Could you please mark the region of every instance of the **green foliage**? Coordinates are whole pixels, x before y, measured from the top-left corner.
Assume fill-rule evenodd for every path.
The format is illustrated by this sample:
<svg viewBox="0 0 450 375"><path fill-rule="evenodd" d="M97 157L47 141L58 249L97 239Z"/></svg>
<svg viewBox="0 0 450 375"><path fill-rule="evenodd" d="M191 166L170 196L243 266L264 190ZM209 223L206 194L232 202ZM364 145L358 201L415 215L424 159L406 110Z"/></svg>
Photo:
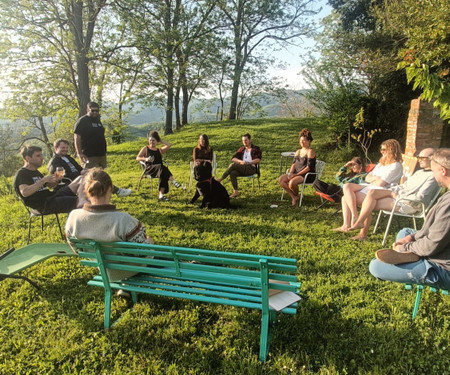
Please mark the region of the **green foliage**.
<svg viewBox="0 0 450 375"><path fill-rule="evenodd" d="M319 200L308 187L303 209L290 209L288 201L280 202L280 188L277 182L280 166L280 152L298 149L298 132L306 126L313 132L313 147L319 158L327 162L323 179L331 182L344 157L328 146L328 131L312 119L273 120L263 119L187 126L166 139L174 145L165 157L176 179L186 184L189 178L189 162L199 134L207 133L218 158L219 175L226 169L232 155L241 144L240 135L249 131L254 142L263 149L261 188L253 193L248 179L238 179L242 196L233 201L237 208L230 210L202 210L188 203L193 193L177 189L170 190L167 203L157 202L157 192L150 193L149 181L144 181L140 190L125 198L112 198L117 207L140 219L157 243L229 251L298 258L298 280L302 282L302 299L296 316L279 316L268 360L264 365L258 361L260 314L245 309L146 296L131 310L124 300L113 298L113 319L123 316L111 330L103 331L103 290L86 285L96 271L80 265L78 259L51 259L21 273L37 282L42 288L39 292L20 280L3 280L0 292L0 374L274 374L444 374L450 366L449 342L450 299L439 294L424 292L417 320L410 319L414 295L405 291L402 285L378 281L369 274L367 267L382 239L381 231L363 243L351 241L347 234L332 232L330 228L340 225L341 217L333 216L334 206L314 212ZM109 172L117 186L135 188L141 171L134 157L147 140L143 139L110 146L108 153ZM1 196L0 248L21 247L26 243L27 218L24 209L12 194ZM57 225L48 216L43 233L35 220L32 230L32 242L60 242ZM268 208L273 201L281 205L275 209ZM231 192L228 178L223 185ZM411 225L408 220L399 225Z"/></svg>
<svg viewBox="0 0 450 375"><path fill-rule="evenodd" d="M414 82L414 88L420 88L422 92L421 97L430 102L436 107L440 107L441 119L450 120L450 51L448 47L450 31L450 6L447 0L436 0L420 2L412 0L403 0L401 1L385 1L384 7L377 9L377 15L384 29L396 38L403 41L404 45L398 50L398 68L406 70L408 82Z"/></svg>
<svg viewBox="0 0 450 375"><path fill-rule="evenodd" d="M366 121L364 117L364 108L361 108L357 115L353 124L353 127L357 133L352 133L351 135L352 139L356 140L357 143L364 153L365 156L368 161L371 162L369 155L369 151L373 138L377 132L381 132L381 129L375 129L369 130L365 128Z"/></svg>

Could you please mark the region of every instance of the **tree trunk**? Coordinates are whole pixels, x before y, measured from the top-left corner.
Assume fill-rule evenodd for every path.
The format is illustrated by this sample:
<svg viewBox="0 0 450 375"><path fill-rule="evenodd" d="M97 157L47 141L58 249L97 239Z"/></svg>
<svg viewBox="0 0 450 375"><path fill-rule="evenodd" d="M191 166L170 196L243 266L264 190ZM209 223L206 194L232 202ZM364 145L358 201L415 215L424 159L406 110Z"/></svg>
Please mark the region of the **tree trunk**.
<svg viewBox="0 0 450 375"><path fill-rule="evenodd" d="M174 72L173 68L168 68L167 73L167 97L166 112L166 116L164 132L165 135L174 133L173 132L172 127L173 113L174 97L173 88L174 76Z"/></svg>
<svg viewBox="0 0 450 375"><path fill-rule="evenodd" d="M180 88L178 85L175 91L175 103L174 108L175 106L176 124L176 128L177 130L181 128L182 124L181 126L180 106Z"/></svg>
<svg viewBox="0 0 450 375"><path fill-rule="evenodd" d="M182 87L182 93L183 97L182 102L182 114L181 125L183 126L188 124L188 111L189 101L190 103L188 89L184 84Z"/></svg>

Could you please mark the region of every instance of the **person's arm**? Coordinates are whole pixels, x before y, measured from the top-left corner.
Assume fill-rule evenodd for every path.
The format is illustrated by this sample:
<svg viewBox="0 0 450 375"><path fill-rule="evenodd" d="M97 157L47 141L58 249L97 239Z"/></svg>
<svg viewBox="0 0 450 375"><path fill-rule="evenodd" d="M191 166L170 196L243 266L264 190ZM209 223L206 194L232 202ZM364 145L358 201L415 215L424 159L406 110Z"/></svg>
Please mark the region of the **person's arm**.
<svg viewBox="0 0 450 375"><path fill-rule="evenodd" d="M437 254L446 249L450 246L450 217L449 200L437 203L433 210L432 215L427 215L427 222L421 230L414 234L413 239L412 240L401 245L394 249L401 252L412 252L420 256L425 257L431 256Z"/></svg>
<svg viewBox="0 0 450 375"><path fill-rule="evenodd" d="M81 162L85 163L88 159L82 152L82 145L81 136L78 134L74 133L74 144L76 152Z"/></svg>
<svg viewBox="0 0 450 375"><path fill-rule="evenodd" d="M144 146L137 155L136 160L137 161L147 162L147 154L146 150L147 148L148 147Z"/></svg>
<svg viewBox="0 0 450 375"><path fill-rule="evenodd" d="M376 176L375 176L371 173L370 173L366 176L365 181L365 182L377 186L384 187L388 185L389 184L380 177Z"/></svg>
<svg viewBox="0 0 450 375"><path fill-rule="evenodd" d="M50 187L56 187L59 181L57 177L54 175L47 175L42 178L33 184L29 185L25 184L22 184L18 186L20 193L23 197L28 197L32 195L47 184Z"/></svg>
<svg viewBox="0 0 450 375"><path fill-rule="evenodd" d="M165 141L161 140L159 143L163 144L164 146L160 148L161 155L162 154L163 154L167 152L171 147L172 145L169 143Z"/></svg>

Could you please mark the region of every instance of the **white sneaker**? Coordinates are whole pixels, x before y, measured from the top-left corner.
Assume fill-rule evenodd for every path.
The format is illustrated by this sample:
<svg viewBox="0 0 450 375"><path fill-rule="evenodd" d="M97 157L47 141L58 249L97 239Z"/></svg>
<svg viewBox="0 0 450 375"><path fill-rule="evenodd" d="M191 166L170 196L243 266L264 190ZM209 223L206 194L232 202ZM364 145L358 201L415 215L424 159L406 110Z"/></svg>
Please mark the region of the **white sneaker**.
<svg viewBox="0 0 450 375"><path fill-rule="evenodd" d="M119 188L118 192L115 194L119 197L123 197L131 195L132 191L131 189Z"/></svg>

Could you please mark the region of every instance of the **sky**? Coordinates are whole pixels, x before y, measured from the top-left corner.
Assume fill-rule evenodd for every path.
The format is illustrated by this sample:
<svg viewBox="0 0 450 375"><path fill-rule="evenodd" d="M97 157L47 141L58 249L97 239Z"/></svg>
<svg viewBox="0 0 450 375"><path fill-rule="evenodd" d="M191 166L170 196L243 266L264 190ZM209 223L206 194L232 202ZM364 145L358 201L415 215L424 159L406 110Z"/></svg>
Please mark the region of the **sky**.
<svg viewBox="0 0 450 375"><path fill-rule="evenodd" d="M287 49L274 53L273 56L280 60L285 62L285 69L282 70L274 68L269 70L269 74L273 77L281 77L285 79L289 88L297 90L303 89L308 87L303 78L299 73L302 68L302 63L301 56L305 55L308 48L312 47L314 42L311 38L303 38L302 43L297 46L291 46ZM315 22L317 22L322 18L330 14L332 8L326 4L328 0L319 0L317 3L316 8L322 7L322 11L314 17Z"/></svg>

